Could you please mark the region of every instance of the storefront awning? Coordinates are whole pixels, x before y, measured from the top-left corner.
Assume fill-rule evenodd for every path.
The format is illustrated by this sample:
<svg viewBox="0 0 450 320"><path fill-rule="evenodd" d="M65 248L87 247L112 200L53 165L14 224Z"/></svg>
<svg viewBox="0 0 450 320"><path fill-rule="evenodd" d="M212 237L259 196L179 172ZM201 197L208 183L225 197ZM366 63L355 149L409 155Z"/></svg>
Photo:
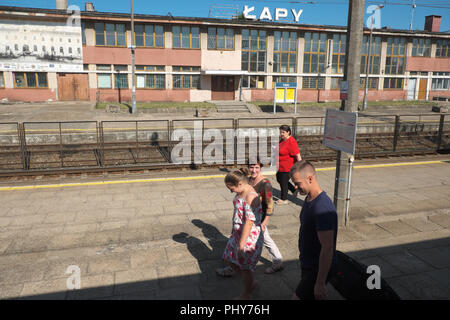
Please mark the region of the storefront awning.
<svg viewBox="0 0 450 320"><path fill-rule="evenodd" d="M201 73L205 75L247 75L248 73L248 71L236 70L202 70Z"/></svg>

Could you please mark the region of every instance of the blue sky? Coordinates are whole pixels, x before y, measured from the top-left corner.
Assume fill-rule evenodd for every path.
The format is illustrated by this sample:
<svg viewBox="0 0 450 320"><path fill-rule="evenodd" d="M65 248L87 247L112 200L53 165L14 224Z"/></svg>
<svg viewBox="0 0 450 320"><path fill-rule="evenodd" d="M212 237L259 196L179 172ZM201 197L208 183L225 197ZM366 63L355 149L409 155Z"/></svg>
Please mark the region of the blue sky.
<svg viewBox="0 0 450 320"><path fill-rule="evenodd" d="M169 12L174 16L201 17L209 17L210 5L217 4L231 6L237 6L241 12L245 5L254 6L256 10L251 14L259 15L264 6L271 8L271 14L274 15L274 8L298 9L304 9L298 23L311 24L336 25L345 26L347 22L348 0L272 0L268 1L258 0L248 0L244 1L232 0L166 0L162 1L146 0L134 0L134 13L165 15ZM381 26L388 26L393 29L409 29L411 14L411 0L380 0L376 2L372 0L366 0L366 6L380 4L386 4L381 11ZM450 31L450 0L416 0L417 7L414 12L413 30L423 30L426 15L442 15L441 31ZM88 0L93 2L96 10L106 12L130 12L130 0L113 1L109 0ZM55 0L0 0L0 5L9 6L17 6L43 8L55 8ZM78 5L83 11L86 0L69 0L69 5ZM289 22L293 22L293 16L289 13ZM304 3L314 1L314 4ZM367 12L365 20L368 16Z"/></svg>

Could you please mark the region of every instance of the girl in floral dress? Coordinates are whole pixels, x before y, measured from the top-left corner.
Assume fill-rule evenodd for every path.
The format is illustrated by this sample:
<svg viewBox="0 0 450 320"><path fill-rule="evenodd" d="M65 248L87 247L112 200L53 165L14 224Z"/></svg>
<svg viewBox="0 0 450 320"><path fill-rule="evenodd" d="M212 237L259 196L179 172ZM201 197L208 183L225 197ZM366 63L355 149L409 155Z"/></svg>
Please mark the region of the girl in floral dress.
<svg viewBox="0 0 450 320"><path fill-rule="evenodd" d="M260 226L261 222L262 210L261 204L258 195L248 181L248 169L244 168L227 174L225 178L225 183L228 189L236 194L233 200L234 212L232 221L233 225L232 231L222 258L237 272L240 272L243 278L244 290L239 299L250 299L252 291L256 288L257 284L253 277L253 273L256 269L256 265L260 257L263 245L263 233Z"/></svg>

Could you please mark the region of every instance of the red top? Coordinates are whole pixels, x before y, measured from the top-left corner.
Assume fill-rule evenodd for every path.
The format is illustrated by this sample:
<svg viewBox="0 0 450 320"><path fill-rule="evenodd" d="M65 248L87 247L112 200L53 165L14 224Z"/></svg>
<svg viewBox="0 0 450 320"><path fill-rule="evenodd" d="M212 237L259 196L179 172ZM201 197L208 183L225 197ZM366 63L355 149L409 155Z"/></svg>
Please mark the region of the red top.
<svg viewBox="0 0 450 320"><path fill-rule="evenodd" d="M281 172L289 172L295 161L295 156L300 153L297 142L296 141L291 135L289 138L285 140L281 140L279 144L279 166L278 171Z"/></svg>

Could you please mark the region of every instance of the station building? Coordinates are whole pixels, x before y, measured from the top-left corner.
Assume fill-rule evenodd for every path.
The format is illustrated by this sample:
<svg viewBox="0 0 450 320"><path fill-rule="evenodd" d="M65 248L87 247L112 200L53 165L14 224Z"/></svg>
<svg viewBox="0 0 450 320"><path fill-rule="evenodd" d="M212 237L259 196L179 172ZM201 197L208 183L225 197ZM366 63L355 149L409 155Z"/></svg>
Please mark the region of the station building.
<svg viewBox="0 0 450 320"><path fill-rule="evenodd" d="M134 13L135 36L136 101L180 101L194 102L218 100L273 101L275 82L296 82L298 101L322 102L339 100L339 89L344 70L346 38L346 26L311 25L239 19L222 19L147 15ZM0 6L0 100L19 101L53 101L76 100L101 101L131 101L131 48L132 38L130 14L95 11L93 3L88 3L78 17L69 9L43 9ZM440 32L441 16L427 16L424 31L394 30L386 27L373 30L372 53L368 54L369 29L364 29L361 63L360 96L362 101L367 68L369 75L368 101L393 100L426 100L450 98L450 32ZM79 18L78 24L72 22Z"/></svg>

